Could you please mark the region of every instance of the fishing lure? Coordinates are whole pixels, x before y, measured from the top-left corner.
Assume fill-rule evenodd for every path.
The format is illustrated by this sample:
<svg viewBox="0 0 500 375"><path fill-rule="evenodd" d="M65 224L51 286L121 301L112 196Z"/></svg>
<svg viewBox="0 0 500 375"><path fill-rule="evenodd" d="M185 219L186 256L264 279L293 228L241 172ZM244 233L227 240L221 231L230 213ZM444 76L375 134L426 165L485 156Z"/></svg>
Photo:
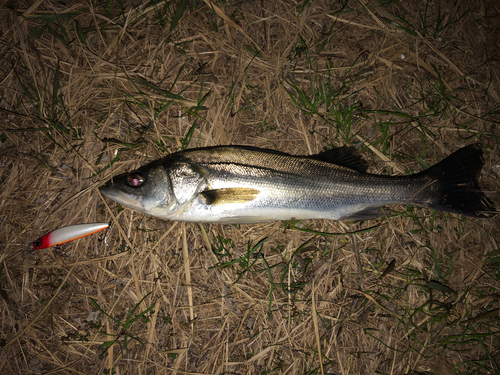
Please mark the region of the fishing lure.
<svg viewBox="0 0 500 375"><path fill-rule="evenodd" d="M106 223L90 223L88 224L80 224L59 228L34 241L33 246L35 250L43 249L76 240L83 237L88 236L108 228L110 226Z"/></svg>

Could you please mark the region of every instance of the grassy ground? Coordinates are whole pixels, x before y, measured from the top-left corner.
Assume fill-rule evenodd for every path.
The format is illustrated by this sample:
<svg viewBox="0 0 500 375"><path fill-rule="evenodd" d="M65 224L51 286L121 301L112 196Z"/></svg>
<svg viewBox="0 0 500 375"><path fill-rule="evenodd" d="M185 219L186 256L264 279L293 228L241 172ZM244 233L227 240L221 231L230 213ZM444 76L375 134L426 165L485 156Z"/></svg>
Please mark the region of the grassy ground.
<svg viewBox="0 0 500 375"><path fill-rule="evenodd" d="M500 170L499 137L500 12L496 0L434 1L231 1L34 1L5 1L0 9L0 177L1 181L0 288L0 373L134 374L500 374L500 283L499 218L484 220L405 207L385 211L384 218L361 222L312 220L293 223L280 222L256 225L202 225L163 221L121 207L100 197L97 187L113 176L182 148L223 144L242 144L275 149L295 154L313 154L335 146L354 145L369 162L372 173L401 174L419 171L467 144L482 142L486 155L480 185L493 194L498 193ZM85 238L54 249L31 252L29 242L58 227L77 223L111 221L110 232Z"/></svg>

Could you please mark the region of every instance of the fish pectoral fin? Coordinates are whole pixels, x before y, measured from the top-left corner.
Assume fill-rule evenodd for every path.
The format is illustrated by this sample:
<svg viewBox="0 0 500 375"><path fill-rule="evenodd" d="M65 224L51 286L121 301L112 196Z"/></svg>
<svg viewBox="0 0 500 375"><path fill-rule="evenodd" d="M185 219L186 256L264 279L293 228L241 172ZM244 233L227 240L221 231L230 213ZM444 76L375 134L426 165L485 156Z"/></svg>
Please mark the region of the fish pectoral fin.
<svg viewBox="0 0 500 375"><path fill-rule="evenodd" d="M382 216L383 212L382 211L382 207L378 206L380 207L369 207L353 213L347 216L341 218L343 221L344 219L351 220L365 220L374 219L380 216Z"/></svg>
<svg viewBox="0 0 500 375"><path fill-rule="evenodd" d="M253 200L257 197L261 190L250 188L237 187L239 188L225 188L209 190L204 191L200 193L205 200L207 205L231 204L236 203L243 203L248 202Z"/></svg>

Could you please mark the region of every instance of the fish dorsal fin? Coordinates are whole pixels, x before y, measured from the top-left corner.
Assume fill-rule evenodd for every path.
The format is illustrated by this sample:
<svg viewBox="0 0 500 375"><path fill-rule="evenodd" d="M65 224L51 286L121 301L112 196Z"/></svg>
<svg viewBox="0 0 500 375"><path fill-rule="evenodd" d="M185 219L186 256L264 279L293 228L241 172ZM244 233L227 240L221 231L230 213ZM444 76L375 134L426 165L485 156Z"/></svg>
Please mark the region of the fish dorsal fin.
<svg viewBox="0 0 500 375"><path fill-rule="evenodd" d="M237 148L245 150L254 151L265 152L267 153L280 155L287 156L292 156L288 153L272 149L262 148L255 147L251 146L228 146L230 147ZM226 146L219 146L222 147L228 147Z"/></svg>
<svg viewBox="0 0 500 375"><path fill-rule="evenodd" d="M239 188L224 188L211 190L207 190L200 193L204 198L207 205L218 205L222 204L243 203L248 202L253 200L257 197L260 192L259 190L251 188L237 187Z"/></svg>
<svg viewBox="0 0 500 375"><path fill-rule="evenodd" d="M354 147L343 146L343 147L336 148L320 153L316 155L310 156L310 158L338 165L357 171L361 172L366 173L368 168L368 164L361 157Z"/></svg>

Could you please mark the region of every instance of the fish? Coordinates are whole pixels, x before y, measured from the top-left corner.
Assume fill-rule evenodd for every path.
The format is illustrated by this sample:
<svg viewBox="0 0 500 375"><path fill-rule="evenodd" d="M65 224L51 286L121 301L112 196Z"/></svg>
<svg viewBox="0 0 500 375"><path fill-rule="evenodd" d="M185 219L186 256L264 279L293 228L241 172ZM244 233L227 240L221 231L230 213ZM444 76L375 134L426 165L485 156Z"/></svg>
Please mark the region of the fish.
<svg viewBox="0 0 500 375"><path fill-rule="evenodd" d="M77 224L59 228L41 237L33 242L33 246L35 250L43 249L66 243L98 232L108 228L110 224L104 223L88 223L86 224Z"/></svg>
<svg viewBox="0 0 500 375"><path fill-rule="evenodd" d="M421 172L412 175L392 176L367 173L367 165L352 147L339 147L311 156L296 156L277 151L246 146L219 146L189 149L173 153L130 172L114 177L99 189L102 195L122 205L158 218L177 221L231 224L249 224L282 220L322 219L337 220L362 220L375 218L383 214L382 207L390 205L410 205L475 217L491 217L496 213L493 201L486 196L479 186L478 179L484 162L481 144L472 144L456 151L440 162Z"/></svg>

